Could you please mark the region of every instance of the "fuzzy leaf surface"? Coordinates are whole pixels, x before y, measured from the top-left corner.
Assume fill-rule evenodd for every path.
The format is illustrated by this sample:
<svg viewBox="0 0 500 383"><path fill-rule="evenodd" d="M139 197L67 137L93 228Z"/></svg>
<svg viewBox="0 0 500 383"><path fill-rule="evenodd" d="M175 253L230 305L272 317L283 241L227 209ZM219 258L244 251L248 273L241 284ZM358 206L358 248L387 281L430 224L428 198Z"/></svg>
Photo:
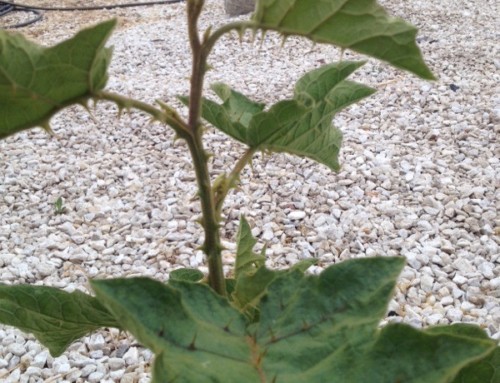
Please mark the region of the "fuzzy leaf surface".
<svg viewBox="0 0 500 383"><path fill-rule="evenodd" d="M366 360L356 372L354 381L368 381L379 382L396 381L415 383L440 382L447 383L457 375L464 366L488 357L494 347L494 341L486 339L465 338L447 333L432 334L426 331L420 331L407 325L399 324L393 324L382 329L376 342L367 355ZM474 381L466 381L470 383Z"/></svg>
<svg viewBox="0 0 500 383"><path fill-rule="evenodd" d="M245 383L258 381L257 372L252 368L245 330L245 322L243 316L230 306L229 302L219 296L206 285L183 282L174 282L167 285L147 278L134 278L92 281L92 285L98 298L102 299L105 305L114 315L118 315L121 325L129 331L143 344L157 354L153 369L153 382L173 382L236 381Z"/></svg>
<svg viewBox="0 0 500 383"><path fill-rule="evenodd" d="M404 264L403 258L368 258L347 261L331 266L319 276L307 276L298 270L278 274L267 287L258 304L260 314L257 321L248 320L226 300L205 285L174 281L168 285L145 278L92 281L98 297L120 321L120 325L129 331L141 342L156 353L153 369L153 383L206 381L223 382L324 382L326 376L331 383L364 382L447 383L465 366L489 355L494 348L494 342L488 339L459 336L448 333L432 334L399 324L389 325L380 330L378 324L385 313L398 275Z"/></svg>
<svg viewBox="0 0 500 383"><path fill-rule="evenodd" d="M169 280L174 281L172 280L178 281L193 282L197 282L201 281L204 277L204 275L201 271L197 269L187 268L182 268L171 271L169 275Z"/></svg>
<svg viewBox="0 0 500 383"><path fill-rule="evenodd" d="M344 108L374 93L374 89L345 79L365 62L344 62L327 65L306 74L296 84L293 98L276 103L267 111L262 111L261 105L254 102L237 92L222 84L216 84L214 89L218 89L217 94L222 95L222 105L206 99L203 100L202 117L222 131L252 148L263 151L284 152L310 158L327 166L334 170L339 170L338 156L342 140L342 133L331 124L335 114Z"/></svg>
<svg viewBox="0 0 500 383"><path fill-rule="evenodd" d="M97 299L80 291L69 293L55 288L43 286L19 285L10 286L0 285L0 323L16 327L24 332L33 334L43 345L47 347L53 356L59 356L74 341L102 327L114 327L119 328L119 324Z"/></svg>
<svg viewBox="0 0 500 383"><path fill-rule="evenodd" d="M500 346L497 345L494 351L489 356L471 363L462 369L456 378L451 383L500 383Z"/></svg>
<svg viewBox="0 0 500 383"><path fill-rule="evenodd" d="M96 92L105 86L107 79L107 70L111 57L111 49L105 48L104 45L116 23L115 19L81 31L72 38L52 47L47 48L27 40L21 35L0 30L0 139L22 130L38 126L48 128L48 122L52 115L69 105L77 103L83 103Z"/></svg>
<svg viewBox="0 0 500 383"><path fill-rule="evenodd" d="M452 382L453 383L500 383L500 345L498 345L489 356L471 363L462 369L460 372ZM454 324L449 326L440 326L432 327L426 330L427 333L436 334L451 334L462 337L467 337L475 339L489 340L488 336L483 330L476 326L467 324Z"/></svg>
<svg viewBox="0 0 500 383"><path fill-rule="evenodd" d="M389 16L383 8L374 0L258 0L252 19L258 29L278 31L284 35L295 35L304 36L315 42L326 43L353 50L385 61L396 67L409 71L425 79L435 79L424 62L420 51L416 43L417 28L400 19Z"/></svg>

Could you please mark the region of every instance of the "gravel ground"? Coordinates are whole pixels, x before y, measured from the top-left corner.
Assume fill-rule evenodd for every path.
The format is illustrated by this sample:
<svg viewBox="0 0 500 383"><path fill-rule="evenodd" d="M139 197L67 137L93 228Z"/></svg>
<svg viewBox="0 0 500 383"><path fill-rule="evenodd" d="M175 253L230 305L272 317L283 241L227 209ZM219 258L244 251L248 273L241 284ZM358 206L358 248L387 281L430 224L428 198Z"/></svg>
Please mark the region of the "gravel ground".
<svg viewBox="0 0 500 383"><path fill-rule="evenodd" d="M311 270L316 274L329 264L350 258L380 255L402 255L408 258L386 321L403 321L418 327L451 322L477 323L496 339L500 339L500 147L497 142L500 130L500 96L499 7L496 0L458 0L401 2L386 0L382 3L391 11L420 27L418 41L430 66L440 80L428 83L372 60L353 77L378 89L377 94L337 116L334 123L344 131L345 143L341 155L343 169L338 175L310 161L286 155L256 156L252 168L244 171L239 189L229 195L225 211L227 222L223 229L226 264L231 265L239 214L246 214L261 245L268 243L268 264L274 267L286 267L304 258L315 257L320 263ZM170 270L183 266L206 268L199 247L202 232L195 221L199 213L192 170L184 143L173 140L173 133L138 113L125 114L116 122L116 106L100 102L90 115L77 106L55 116L51 125L59 138L54 139L36 129L0 142L0 278L1 282L40 284L87 291L89 277L146 275L165 281ZM175 95L187 93L190 62L185 30L184 3L170 5L79 13L46 13L44 21L23 29L24 33L43 44L52 44L75 33L79 27L118 15L121 24L110 41L115 47L108 88L150 102L158 98L176 105ZM54 358L29 335L0 325L0 379L5 382L147 382L152 355L129 336L106 329L74 343L62 357ZM280 37L269 33L260 44L246 35L240 45L236 35L225 38L214 50L207 82L222 81L260 101L274 102L291 94L294 82L306 71L340 58L339 50L290 37L282 47ZM208 148L217 155L211 163L214 176L230 168L244 148L209 128L206 134ZM218 25L226 21L221 1L208 1L201 26ZM54 200L64 199L65 214L55 214ZM357 55L346 52L343 58L356 59Z"/></svg>

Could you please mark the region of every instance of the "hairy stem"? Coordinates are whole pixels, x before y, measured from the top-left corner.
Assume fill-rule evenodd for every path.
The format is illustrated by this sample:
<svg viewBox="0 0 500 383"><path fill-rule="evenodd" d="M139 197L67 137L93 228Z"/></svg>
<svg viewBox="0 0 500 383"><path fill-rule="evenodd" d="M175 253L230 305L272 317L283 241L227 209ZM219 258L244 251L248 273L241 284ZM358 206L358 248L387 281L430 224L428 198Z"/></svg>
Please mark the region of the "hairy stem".
<svg viewBox="0 0 500 383"><path fill-rule="evenodd" d="M220 242L219 225L216 213L213 193L210 180L207 163L207 157L200 140L192 140L187 140L193 160L198 186L198 192L201 204L202 214L202 218L201 222L204 229L205 235L204 243L202 249L205 253L207 257L209 272L209 285L218 293L224 297L226 294L226 289L221 255L222 247Z"/></svg>
<svg viewBox="0 0 500 383"><path fill-rule="evenodd" d="M222 187L217 190L215 196L216 209L218 217L220 216L224 201L229 191L234 188L242 170L251 160L256 151L256 148L248 148L242 157L238 160L233 169L229 175L226 179Z"/></svg>
<svg viewBox="0 0 500 383"><path fill-rule="evenodd" d="M204 1L200 0L189 0L187 5L189 38L192 51L192 63L191 86L189 100L189 114L188 125L191 135L186 138L193 161L197 180L203 218L202 223L205 234L204 244L202 248L207 257L209 272L209 285L222 296L226 296L226 289L222 263L219 223L216 212L213 192L208 167L208 156L205 151L202 140L203 128L200 123L201 105L203 85L208 50L204 49L199 37L197 23Z"/></svg>
<svg viewBox="0 0 500 383"><path fill-rule="evenodd" d="M152 116L154 119L169 125L174 129L178 136L185 138L189 133L188 125L186 124L178 114L166 105L161 103L162 109L157 108L147 103L110 92L104 91L99 91L93 98L97 100L106 100L117 104L120 109L129 109L133 108L144 112Z"/></svg>

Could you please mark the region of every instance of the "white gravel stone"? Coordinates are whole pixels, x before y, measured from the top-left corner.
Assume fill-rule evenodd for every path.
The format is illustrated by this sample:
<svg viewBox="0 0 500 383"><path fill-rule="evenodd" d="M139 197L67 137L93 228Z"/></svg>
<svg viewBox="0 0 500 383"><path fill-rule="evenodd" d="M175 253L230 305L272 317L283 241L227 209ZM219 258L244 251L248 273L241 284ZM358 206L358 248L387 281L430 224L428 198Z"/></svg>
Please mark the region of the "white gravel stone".
<svg viewBox="0 0 500 383"><path fill-rule="evenodd" d="M108 360L108 364L111 370L118 370L124 367L125 366L125 362L124 359L120 358L111 358Z"/></svg>
<svg viewBox="0 0 500 383"><path fill-rule="evenodd" d="M92 372L88 377L88 382L93 383L98 383L102 381L105 375L104 373L95 371L97 372Z"/></svg>
<svg viewBox="0 0 500 383"><path fill-rule="evenodd" d="M490 287L494 289L500 288L500 276L490 280Z"/></svg>
<svg viewBox="0 0 500 383"><path fill-rule="evenodd" d="M463 314L462 310L455 308L451 308L446 312L446 316L453 322L460 322L463 316Z"/></svg>
<svg viewBox="0 0 500 383"><path fill-rule="evenodd" d="M134 365L138 363L139 359L139 352L137 348L138 347L130 347L127 352L123 355L123 359L127 365Z"/></svg>
<svg viewBox="0 0 500 383"><path fill-rule="evenodd" d="M54 360L52 364L53 371L58 374L63 374L67 373L71 370L71 366L69 362L67 357L64 355L54 359Z"/></svg>
<svg viewBox="0 0 500 383"><path fill-rule="evenodd" d="M31 361L31 366L35 367L42 368L44 367L47 361L48 353L48 351L44 350L34 356L32 363Z"/></svg>
<svg viewBox="0 0 500 383"><path fill-rule="evenodd" d="M102 350L106 343L106 342L102 334L98 333L90 336L89 345L90 350L94 351L95 350Z"/></svg>
<svg viewBox="0 0 500 383"><path fill-rule="evenodd" d="M25 375L29 376L40 377L42 373L42 369L38 367L30 366L26 369L25 374Z"/></svg>
<svg viewBox="0 0 500 383"><path fill-rule="evenodd" d="M454 303L454 299L450 296L446 296L442 298L440 302L442 306L446 306L451 305Z"/></svg>
<svg viewBox="0 0 500 383"><path fill-rule="evenodd" d="M306 217L306 213L303 211L293 211L288 214L288 218L289 218L292 220L301 220L305 218Z"/></svg>
<svg viewBox="0 0 500 383"><path fill-rule="evenodd" d="M428 275L424 275L421 277L420 284L421 286L423 291L427 292L431 292L433 287L434 282L434 278L432 276Z"/></svg>
<svg viewBox="0 0 500 383"><path fill-rule="evenodd" d="M83 377L87 377L92 373L95 371L96 371L97 367L95 364L89 364L82 368L81 371Z"/></svg>
<svg viewBox="0 0 500 383"><path fill-rule="evenodd" d="M457 273L453 279L453 283L454 282L460 285L466 284L468 281L469 280L465 277Z"/></svg>
<svg viewBox="0 0 500 383"><path fill-rule="evenodd" d="M109 375L111 379L115 382L121 379L124 375L126 370L124 369L119 369L121 370L116 370L110 371Z"/></svg>
<svg viewBox="0 0 500 383"><path fill-rule="evenodd" d="M269 241L273 239L274 238L274 234L272 230L270 229L266 229L262 235L262 239L265 241Z"/></svg>
<svg viewBox="0 0 500 383"><path fill-rule="evenodd" d="M17 356L21 356L26 353L26 350L23 344L16 343L12 343L7 347L7 351Z"/></svg>

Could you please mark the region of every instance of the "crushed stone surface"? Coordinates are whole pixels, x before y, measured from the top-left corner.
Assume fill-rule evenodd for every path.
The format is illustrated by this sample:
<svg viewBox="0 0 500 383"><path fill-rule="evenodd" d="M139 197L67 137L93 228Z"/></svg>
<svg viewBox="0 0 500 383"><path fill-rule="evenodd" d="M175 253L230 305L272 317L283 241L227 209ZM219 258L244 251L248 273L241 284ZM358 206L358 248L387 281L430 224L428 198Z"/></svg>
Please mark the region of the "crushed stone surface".
<svg viewBox="0 0 500 383"><path fill-rule="evenodd" d="M438 81L427 82L372 59L352 77L379 90L375 95L339 113L333 122L345 134L339 174L308 160L283 154L255 155L252 168L243 170L240 187L228 196L224 211L227 221L222 230L227 271L234 262L235 238L241 213L247 217L261 248L266 243L268 266L282 269L311 256L319 261L310 271L317 274L330 264L352 258L372 256L404 256L408 260L383 323L398 321L421 327L459 322L479 324L492 338L500 339L500 89L499 3L494 0L395 1L385 0L386 9L419 27L418 43ZM174 140L174 133L140 113L125 113L117 120L117 107L101 101L87 113L82 107L72 107L54 116L51 125L58 138L52 138L40 129L27 131L0 142L0 282L5 283L28 283L89 291L88 279L108 276L125 277L144 275L165 281L171 269L194 266L207 271L203 254L198 250L203 234L196 220L200 213L191 163L185 144ZM148 102L159 100L181 107L175 96L188 93L190 66L184 3L158 6L86 12L47 12L42 21L21 30L27 37L48 46L74 34L80 27L118 16L119 24L109 43L115 47L107 89ZM9 382L148 382L153 355L129 336L108 328L77 341L61 357L53 358L33 337L10 327L0 326L0 381ZM246 33L240 44L237 34L227 35L214 49L206 84L217 82L224 82L256 100L270 104L292 95L294 82L307 71L341 58L339 49L289 37L284 44L278 35L269 33L261 40ZM208 150L215 154L210 164L213 177L230 170L245 148L210 127L205 134ZM202 29L227 23L222 1L208 1L200 24ZM57 214L53 203L62 197L63 214ZM345 51L343 59L361 59L357 54Z"/></svg>

